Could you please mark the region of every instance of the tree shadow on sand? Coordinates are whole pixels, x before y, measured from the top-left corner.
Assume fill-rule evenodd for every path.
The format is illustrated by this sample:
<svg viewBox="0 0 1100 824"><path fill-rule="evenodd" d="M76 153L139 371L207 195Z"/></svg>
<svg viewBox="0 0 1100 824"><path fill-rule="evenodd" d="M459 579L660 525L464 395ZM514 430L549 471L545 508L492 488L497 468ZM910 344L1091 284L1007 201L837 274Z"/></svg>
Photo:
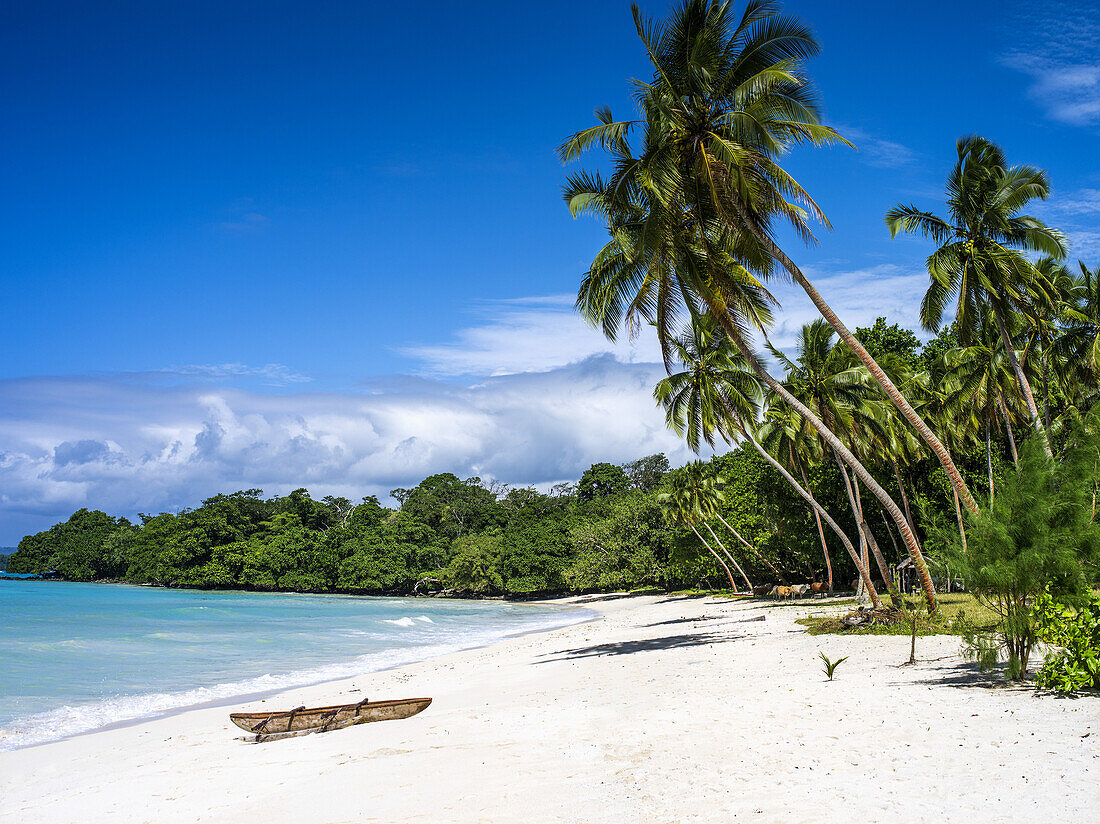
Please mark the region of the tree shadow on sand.
<svg viewBox="0 0 1100 824"><path fill-rule="evenodd" d="M628 598L639 597L643 595L653 593L645 593L620 592L616 593L592 594L577 596L573 599L575 604L582 604L618 600Z"/></svg>
<svg viewBox="0 0 1100 824"><path fill-rule="evenodd" d="M584 647L547 653L544 661L534 662L538 664L591 657L634 654L635 653L704 646L737 640L744 636L703 632L627 641L603 643Z"/></svg>
<svg viewBox="0 0 1100 824"><path fill-rule="evenodd" d="M724 615L714 615L710 616L685 617L656 622L648 624L640 625L644 628L687 623L696 623L700 622L726 619L730 616Z"/></svg>
<svg viewBox="0 0 1100 824"><path fill-rule="evenodd" d="M917 668L913 673L917 676L911 680L894 682L896 685L907 684L923 684L963 688L1026 690L1034 690L1034 685L1029 682L1009 682L1003 679L1003 666L994 671L982 671L975 662L954 660L950 663L939 663L942 659L921 662L918 658Z"/></svg>

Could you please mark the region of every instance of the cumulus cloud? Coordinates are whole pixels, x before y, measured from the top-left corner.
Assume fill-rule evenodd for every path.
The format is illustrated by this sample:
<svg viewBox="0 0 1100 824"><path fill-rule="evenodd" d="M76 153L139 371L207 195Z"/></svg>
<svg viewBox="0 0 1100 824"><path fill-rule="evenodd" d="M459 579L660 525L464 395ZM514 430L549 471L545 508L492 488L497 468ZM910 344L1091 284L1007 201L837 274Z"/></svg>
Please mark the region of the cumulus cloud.
<svg viewBox="0 0 1100 824"><path fill-rule="evenodd" d="M468 385L420 380L414 389L400 382L389 388L377 384L370 392L274 394L205 386L160 386L134 382L121 377L29 378L0 381L0 406L9 411L0 421L0 543L17 541L25 532L42 529L83 505L129 516L193 505L215 492L255 487L279 494L304 485L317 495L336 494L354 498L412 484L433 473L450 472L542 486L579 477L585 468L598 460L624 461L662 451L675 461L688 460L687 450L665 427L651 396L652 386L664 374L657 364L624 364L607 354L543 372L493 377Z"/></svg>
<svg viewBox="0 0 1100 824"><path fill-rule="evenodd" d="M308 391L308 378L283 365L193 365L137 374L20 378L0 383L0 545L46 527L84 506L133 517L138 512L175 511L216 493L258 487L273 495L304 486L317 495L386 496L391 488L413 485L432 473L447 472L545 488L557 482L575 480L596 461L623 462L661 451L676 465L691 458L689 451L664 425L663 414L652 401L652 388L664 373L653 331L645 327L636 341L611 344L574 314L568 296L542 296L482 305L478 322L445 343L404 349L422 363L421 374L371 380L353 392ZM879 314L913 327L927 275L888 265L841 271L834 266L805 269L849 326L870 325ZM783 305L770 339L783 348L793 343L800 325L819 316L800 289L774 283Z"/></svg>
<svg viewBox="0 0 1100 824"><path fill-rule="evenodd" d="M927 272L909 269L893 264L880 264L856 269L806 266L802 269L849 328L872 325L877 317L884 316L890 321L912 329L920 334L919 308L928 284ZM775 326L769 333L770 340L781 348L791 346L801 326L821 316L800 288L793 284L776 284L770 288L782 305L782 309L777 313Z"/></svg>
<svg viewBox="0 0 1100 824"><path fill-rule="evenodd" d="M651 335L641 334L633 342L625 332L613 344L604 335L581 320L573 309L573 297L568 295L552 295L500 301L483 307L485 316L482 323L460 330L452 342L402 347L400 352L421 362L423 374L439 376L452 375L503 375L545 371L569 363L577 362L594 355L610 354L622 362L656 362L660 360L659 350Z"/></svg>

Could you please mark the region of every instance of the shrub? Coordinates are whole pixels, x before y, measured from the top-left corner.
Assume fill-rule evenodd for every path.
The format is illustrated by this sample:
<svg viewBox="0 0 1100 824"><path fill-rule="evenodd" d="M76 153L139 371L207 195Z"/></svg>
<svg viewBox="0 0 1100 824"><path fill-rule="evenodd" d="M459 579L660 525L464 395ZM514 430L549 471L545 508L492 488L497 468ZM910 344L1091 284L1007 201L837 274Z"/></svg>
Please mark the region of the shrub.
<svg viewBox="0 0 1100 824"><path fill-rule="evenodd" d="M1061 648L1048 654L1036 677L1037 686L1065 693L1071 693L1086 687L1100 688L1100 596L1093 595L1090 599L1075 607L1055 601L1048 593L1043 593L1033 606L1033 617L1039 640Z"/></svg>
<svg viewBox="0 0 1100 824"><path fill-rule="evenodd" d="M1087 568L1100 546L1100 530L1093 520L1092 496L1096 477L1097 442L1084 427L1069 438L1069 445L1060 461L1051 460L1042 450L1039 438L1032 438L1021 448L1019 470L1007 474L993 504L968 519L968 548L964 553L956 542L952 562L971 592L998 617L993 629L979 628L965 635L964 651L984 669L992 668L1004 652L1008 658L1007 678L1020 679L1027 675L1029 656L1039 638L1032 603L1045 590L1057 599L1072 600L1088 589Z"/></svg>

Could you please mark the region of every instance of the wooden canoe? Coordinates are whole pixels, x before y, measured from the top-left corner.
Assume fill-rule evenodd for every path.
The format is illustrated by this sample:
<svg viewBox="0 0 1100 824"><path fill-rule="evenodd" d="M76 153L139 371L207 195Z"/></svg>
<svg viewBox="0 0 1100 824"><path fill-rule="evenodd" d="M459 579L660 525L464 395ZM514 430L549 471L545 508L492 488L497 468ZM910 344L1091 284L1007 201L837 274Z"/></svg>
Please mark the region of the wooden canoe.
<svg viewBox="0 0 1100 824"><path fill-rule="evenodd" d="M354 704L311 708L299 707L289 711L271 712L232 713L229 718L238 727L255 736L254 743L329 731L367 722L404 719L419 713L430 705L432 698L414 698L376 701L364 700Z"/></svg>

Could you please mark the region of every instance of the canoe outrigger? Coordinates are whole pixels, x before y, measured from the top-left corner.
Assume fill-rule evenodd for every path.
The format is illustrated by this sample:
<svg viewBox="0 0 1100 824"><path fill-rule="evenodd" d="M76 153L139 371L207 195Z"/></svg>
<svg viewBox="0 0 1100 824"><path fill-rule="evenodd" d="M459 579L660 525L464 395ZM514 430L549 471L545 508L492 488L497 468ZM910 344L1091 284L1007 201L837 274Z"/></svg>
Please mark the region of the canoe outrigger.
<svg viewBox="0 0 1100 824"><path fill-rule="evenodd" d="M254 743L334 730L358 724L378 721L404 719L419 713L430 705L432 698L414 698L410 699L383 700L372 702L368 699L352 704L307 709L303 706L288 711L270 712L233 713L229 717L233 723L247 732L255 735Z"/></svg>

